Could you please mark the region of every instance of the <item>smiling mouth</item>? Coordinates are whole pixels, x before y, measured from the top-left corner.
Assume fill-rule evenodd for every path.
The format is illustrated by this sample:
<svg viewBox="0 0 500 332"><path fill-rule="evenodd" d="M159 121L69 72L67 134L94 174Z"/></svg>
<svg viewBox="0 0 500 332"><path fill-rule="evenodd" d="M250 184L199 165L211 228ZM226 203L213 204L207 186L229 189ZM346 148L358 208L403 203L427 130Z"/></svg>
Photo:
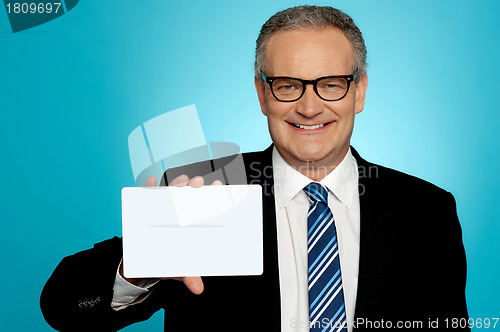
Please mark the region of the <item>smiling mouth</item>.
<svg viewBox="0 0 500 332"><path fill-rule="evenodd" d="M327 123L314 125L307 126L309 125L294 124L296 123L289 123L293 126L297 128L309 130L313 130L316 129L321 128L329 124L330 122Z"/></svg>

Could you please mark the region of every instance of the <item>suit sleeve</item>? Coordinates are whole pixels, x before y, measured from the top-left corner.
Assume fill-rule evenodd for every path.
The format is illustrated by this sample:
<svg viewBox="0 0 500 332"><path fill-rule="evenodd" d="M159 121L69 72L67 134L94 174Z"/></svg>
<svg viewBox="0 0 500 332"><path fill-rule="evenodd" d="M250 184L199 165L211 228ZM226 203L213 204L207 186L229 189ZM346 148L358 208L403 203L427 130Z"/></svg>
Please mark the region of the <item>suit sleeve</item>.
<svg viewBox="0 0 500 332"><path fill-rule="evenodd" d="M460 324L456 325L454 323L461 321L462 325L468 320L468 316L465 293L467 274L466 256L462 238L462 232L457 213L455 199L450 193L446 193L445 202L444 200L445 207L441 211L438 216L445 227L436 232L437 239L441 244L441 249L438 255L439 259L435 261L435 269L439 272L435 281L437 292L433 300L433 305L439 313L439 327L443 329L460 329ZM471 330L467 326L465 330Z"/></svg>
<svg viewBox="0 0 500 332"><path fill-rule="evenodd" d="M122 256L122 248L121 239L115 238L96 244L93 248L64 258L57 267L45 285L42 292L40 302L42 312L45 319L53 328L59 331L116 331L135 322L146 320L161 308L161 304L154 300L151 296L140 304L130 306L117 312L110 307L113 295L113 287L117 269Z"/></svg>

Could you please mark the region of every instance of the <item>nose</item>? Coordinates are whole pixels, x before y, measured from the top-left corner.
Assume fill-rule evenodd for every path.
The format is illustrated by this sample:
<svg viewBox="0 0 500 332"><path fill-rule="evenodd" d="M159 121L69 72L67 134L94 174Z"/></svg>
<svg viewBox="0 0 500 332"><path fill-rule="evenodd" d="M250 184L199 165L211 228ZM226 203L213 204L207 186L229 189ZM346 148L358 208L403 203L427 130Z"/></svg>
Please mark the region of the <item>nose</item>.
<svg viewBox="0 0 500 332"><path fill-rule="evenodd" d="M297 101L296 111L307 118L312 118L317 115L324 111L324 107L323 102L315 92L312 84L307 84L305 87L305 91L303 96Z"/></svg>

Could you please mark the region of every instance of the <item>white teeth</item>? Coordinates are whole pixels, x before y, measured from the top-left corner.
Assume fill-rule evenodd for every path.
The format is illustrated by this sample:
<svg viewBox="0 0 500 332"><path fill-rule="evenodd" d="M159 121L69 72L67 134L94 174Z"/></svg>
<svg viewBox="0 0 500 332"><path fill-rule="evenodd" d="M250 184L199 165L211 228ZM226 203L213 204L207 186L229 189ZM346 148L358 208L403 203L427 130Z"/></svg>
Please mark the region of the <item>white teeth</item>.
<svg viewBox="0 0 500 332"><path fill-rule="evenodd" d="M324 126L324 124L315 125L311 126L302 125L296 124L296 125L298 128L310 130L319 128Z"/></svg>

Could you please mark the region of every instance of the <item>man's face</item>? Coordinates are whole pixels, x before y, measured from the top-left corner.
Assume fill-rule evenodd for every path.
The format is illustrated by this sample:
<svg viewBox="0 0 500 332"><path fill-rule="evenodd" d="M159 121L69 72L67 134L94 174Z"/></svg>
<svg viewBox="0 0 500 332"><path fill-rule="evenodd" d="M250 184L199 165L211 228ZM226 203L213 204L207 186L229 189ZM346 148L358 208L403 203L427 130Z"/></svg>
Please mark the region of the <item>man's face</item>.
<svg viewBox="0 0 500 332"><path fill-rule="evenodd" d="M298 167L327 167L330 171L340 163L349 149L355 114L362 112L368 77L364 76L358 84L352 83L346 96L342 100L330 102L320 99L314 91L312 85L307 85L304 95L296 102L280 102L272 94L270 87L259 78L254 79L262 111L267 116L269 129L274 144L280 154L290 165ZM343 33L338 29L331 27L318 30L295 30L278 32L270 38L266 47L264 72L266 76L287 76L310 80L324 76L352 74L352 47ZM324 125L320 128L310 129L299 128L295 125L313 126Z"/></svg>

